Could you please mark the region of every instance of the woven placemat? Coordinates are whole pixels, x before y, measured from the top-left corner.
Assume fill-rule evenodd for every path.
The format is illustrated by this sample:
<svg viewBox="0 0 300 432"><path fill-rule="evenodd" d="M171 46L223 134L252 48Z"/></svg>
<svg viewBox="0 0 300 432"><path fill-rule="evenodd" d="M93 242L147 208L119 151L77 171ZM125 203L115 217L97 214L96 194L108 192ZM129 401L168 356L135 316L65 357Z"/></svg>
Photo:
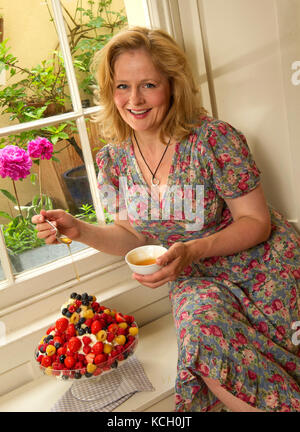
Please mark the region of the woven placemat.
<svg viewBox="0 0 300 432"><path fill-rule="evenodd" d="M142 365L135 355L133 355L125 361L120 363L118 368L109 373L99 377L99 380L94 380L82 379L82 381L75 381L69 389L55 404L50 411L55 412L110 412L137 392L146 391L153 391L155 390L145 373Z"/></svg>

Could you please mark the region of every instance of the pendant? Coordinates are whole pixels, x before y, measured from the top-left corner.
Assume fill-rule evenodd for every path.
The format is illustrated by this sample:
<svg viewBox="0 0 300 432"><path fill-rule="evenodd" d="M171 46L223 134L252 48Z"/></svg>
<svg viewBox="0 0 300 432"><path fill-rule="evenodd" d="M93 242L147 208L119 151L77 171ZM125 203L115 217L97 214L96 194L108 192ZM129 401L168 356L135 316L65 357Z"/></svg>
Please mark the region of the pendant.
<svg viewBox="0 0 300 432"><path fill-rule="evenodd" d="M154 177L152 177L151 180L151 184L153 187L157 187L159 184L160 183L159 180Z"/></svg>

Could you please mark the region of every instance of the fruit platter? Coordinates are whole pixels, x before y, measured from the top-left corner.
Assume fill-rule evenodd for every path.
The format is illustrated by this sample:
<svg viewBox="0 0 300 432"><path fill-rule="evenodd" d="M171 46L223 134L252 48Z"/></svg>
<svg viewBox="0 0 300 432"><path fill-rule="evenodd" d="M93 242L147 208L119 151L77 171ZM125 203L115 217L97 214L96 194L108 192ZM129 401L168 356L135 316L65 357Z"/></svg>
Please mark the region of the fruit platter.
<svg viewBox="0 0 300 432"><path fill-rule="evenodd" d="M61 315L53 325L49 327L39 342L34 354L37 365L44 374L60 380L78 380L82 381L94 379L111 372L117 369L119 364L125 362L135 351L138 341L138 328L133 316L123 314L100 304L95 297L86 293L80 294L73 292L61 308Z"/></svg>

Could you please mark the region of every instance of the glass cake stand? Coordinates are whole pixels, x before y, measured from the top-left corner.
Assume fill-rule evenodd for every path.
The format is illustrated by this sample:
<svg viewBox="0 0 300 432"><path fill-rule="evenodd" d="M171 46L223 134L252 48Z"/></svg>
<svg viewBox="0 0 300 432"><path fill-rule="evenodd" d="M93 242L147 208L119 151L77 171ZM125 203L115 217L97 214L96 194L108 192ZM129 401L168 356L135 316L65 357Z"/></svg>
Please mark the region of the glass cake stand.
<svg viewBox="0 0 300 432"><path fill-rule="evenodd" d="M72 380L71 393L77 399L83 401L88 401L99 400L109 396L113 397L113 395L120 387L123 381L122 366L128 362L135 351L138 343L138 336L135 336L134 341L120 354L112 359L108 359L107 361L98 365L93 373L86 373L86 366L81 369L74 369L60 370L42 366L37 360L39 353L38 349L35 349L34 356L35 361L34 362L42 373L59 381Z"/></svg>

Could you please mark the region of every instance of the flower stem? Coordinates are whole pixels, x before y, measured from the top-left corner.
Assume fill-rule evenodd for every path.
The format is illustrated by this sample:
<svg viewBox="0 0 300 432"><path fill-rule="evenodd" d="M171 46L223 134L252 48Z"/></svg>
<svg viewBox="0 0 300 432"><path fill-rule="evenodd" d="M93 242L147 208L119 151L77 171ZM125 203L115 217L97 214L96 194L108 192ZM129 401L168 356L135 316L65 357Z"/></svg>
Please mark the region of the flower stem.
<svg viewBox="0 0 300 432"><path fill-rule="evenodd" d="M17 202L17 203L21 217L24 223L24 218L22 213L19 200L16 188L15 182L16 181L12 180L14 191Z"/></svg>
<svg viewBox="0 0 300 432"><path fill-rule="evenodd" d="M41 171L41 158L39 161L39 174L38 172L39 178L39 186L40 202L40 211L43 207L43 204L42 189Z"/></svg>

